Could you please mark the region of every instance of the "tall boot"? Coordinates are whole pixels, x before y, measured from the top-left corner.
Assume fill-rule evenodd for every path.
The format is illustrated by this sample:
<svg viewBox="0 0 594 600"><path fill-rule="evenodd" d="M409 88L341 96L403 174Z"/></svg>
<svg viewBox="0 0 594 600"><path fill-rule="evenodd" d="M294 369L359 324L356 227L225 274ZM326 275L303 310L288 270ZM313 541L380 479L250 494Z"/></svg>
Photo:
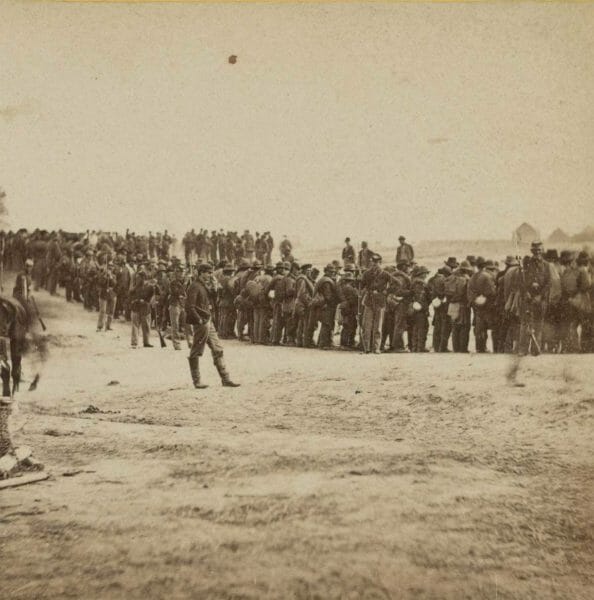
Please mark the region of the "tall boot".
<svg viewBox="0 0 594 600"><path fill-rule="evenodd" d="M202 384L200 380L200 374L199 370L198 357L188 357L188 361L190 369L191 377L193 382L194 388L199 389L204 389L208 387L206 384Z"/></svg>
<svg viewBox="0 0 594 600"><path fill-rule="evenodd" d="M224 360L222 356L217 356L219 357L214 358L214 363L221 378L222 385L225 387L239 387L240 384L235 383L231 380L227 371L226 366Z"/></svg>

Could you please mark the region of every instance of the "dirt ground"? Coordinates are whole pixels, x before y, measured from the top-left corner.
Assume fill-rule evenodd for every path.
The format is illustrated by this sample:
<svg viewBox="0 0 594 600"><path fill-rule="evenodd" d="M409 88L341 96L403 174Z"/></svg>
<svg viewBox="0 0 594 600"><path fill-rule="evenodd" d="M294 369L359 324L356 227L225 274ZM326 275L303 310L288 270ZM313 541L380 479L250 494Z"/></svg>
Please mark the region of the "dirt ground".
<svg viewBox="0 0 594 600"><path fill-rule="evenodd" d="M243 386L237 389L221 388L209 356L203 362L203 376L212 387L199 393L190 386L185 351L155 348L131 350L128 325L116 322L114 333L95 333L95 315L41 293L38 297L51 335L51 354L36 392L20 392L15 442L30 445L52 476L44 482L0 491L1 598L14 599L53 598L115 599L154 598L263 598L584 599L593 597L593 459L594 373L592 355L526 357L519 370L524 389L505 385L509 357L486 355L369 355L224 343L230 372ZM36 367L26 362L25 376L30 382ZM91 405L101 412L84 412Z"/></svg>

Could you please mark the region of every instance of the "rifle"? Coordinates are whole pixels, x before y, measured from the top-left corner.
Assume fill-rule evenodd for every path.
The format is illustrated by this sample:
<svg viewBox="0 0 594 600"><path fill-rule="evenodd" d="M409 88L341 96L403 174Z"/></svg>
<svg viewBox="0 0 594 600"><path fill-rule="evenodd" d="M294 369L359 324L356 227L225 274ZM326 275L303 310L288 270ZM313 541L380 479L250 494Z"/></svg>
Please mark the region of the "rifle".
<svg viewBox="0 0 594 600"><path fill-rule="evenodd" d="M528 319L528 330L531 344L529 346L532 355L537 356L541 354L541 349L536 337L534 328L532 311L528 308L528 304L526 296L526 289L525 274L521 257L518 256L518 267L520 276L521 290L521 309L523 318Z"/></svg>
<svg viewBox="0 0 594 600"><path fill-rule="evenodd" d="M41 326L43 331L46 331L47 328L41 316L34 297L30 295L30 300L35 312L35 316L36 316Z"/></svg>
<svg viewBox="0 0 594 600"><path fill-rule="evenodd" d="M162 348L166 348L167 347L166 344L163 334L160 328L158 327L157 326L157 331L159 336L161 349Z"/></svg>

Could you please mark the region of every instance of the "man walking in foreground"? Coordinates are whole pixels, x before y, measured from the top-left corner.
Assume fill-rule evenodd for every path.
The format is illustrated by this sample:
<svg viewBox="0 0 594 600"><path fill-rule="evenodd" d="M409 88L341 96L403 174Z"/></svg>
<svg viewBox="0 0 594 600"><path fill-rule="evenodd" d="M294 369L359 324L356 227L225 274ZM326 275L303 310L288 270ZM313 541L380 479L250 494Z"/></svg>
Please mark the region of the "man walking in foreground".
<svg viewBox="0 0 594 600"><path fill-rule="evenodd" d="M200 382L199 359L203 354L205 345L210 348L215 366L221 378L222 385L226 387L240 387L231 380L227 371L223 357L223 348L212 320L212 308L207 286L214 268L209 264L200 264L198 268L198 274L189 287L186 302L186 321L194 327L193 341L188 359L191 376L195 389L203 389L209 386Z"/></svg>

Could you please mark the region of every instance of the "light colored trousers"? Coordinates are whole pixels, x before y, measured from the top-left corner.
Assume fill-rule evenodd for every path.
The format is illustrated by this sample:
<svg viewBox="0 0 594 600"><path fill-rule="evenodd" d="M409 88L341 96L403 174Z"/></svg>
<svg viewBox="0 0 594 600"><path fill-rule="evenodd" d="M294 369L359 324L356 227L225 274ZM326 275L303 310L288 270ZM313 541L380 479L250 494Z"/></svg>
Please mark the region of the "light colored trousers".
<svg viewBox="0 0 594 600"><path fill-rule="evenodd" d="M381 334L385 309L386 308L375 308L365 306L363 312L362 321L361 325L364 351L369 352L379 352L381 341Z"/></svg>
<svg viewBox="0 0 594 600"><path fill-rule="evenodd" d="M139 329L142 330L143 345L149 344L150 320L150 313L131 311L131 346L137 346Z"/></svg>
<svg viewBox="0 0 594 600"><path fill-rule="evenodd" d="M114 313L115 309L115 297L110 297L106 299L99 299L99 313L97 327L98 330L103 329L103 327L110 328Z"/></svg>

